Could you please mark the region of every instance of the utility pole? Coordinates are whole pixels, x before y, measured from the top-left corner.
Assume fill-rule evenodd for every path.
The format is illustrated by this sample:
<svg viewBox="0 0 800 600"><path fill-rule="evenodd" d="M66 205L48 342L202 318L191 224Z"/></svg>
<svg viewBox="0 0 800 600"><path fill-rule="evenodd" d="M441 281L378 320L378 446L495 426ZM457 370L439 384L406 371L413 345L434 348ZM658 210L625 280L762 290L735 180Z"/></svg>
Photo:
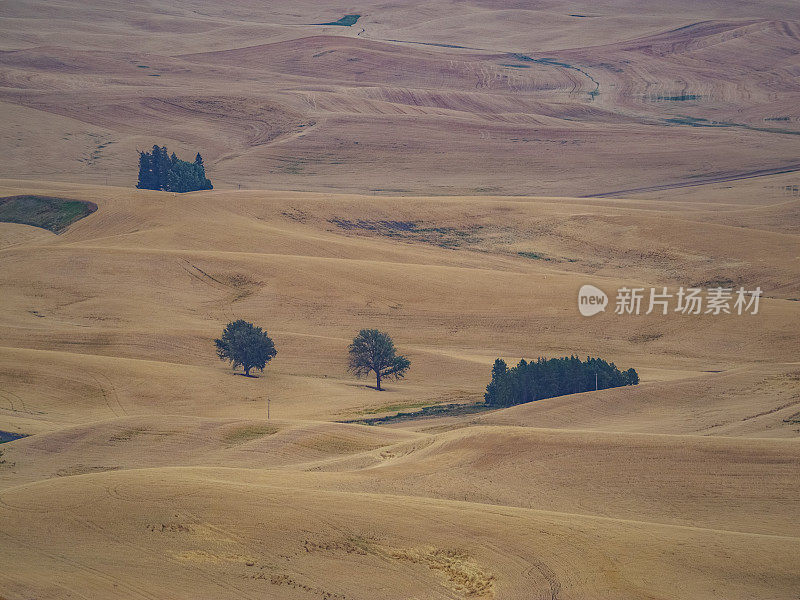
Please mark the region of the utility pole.
<svg viewBox="0 0 800 600"><path fill-rule="evenodd" d="M268 406L267 415L268 421L270 418L270 406L271 400L272 399L268 398Z"/></svg>

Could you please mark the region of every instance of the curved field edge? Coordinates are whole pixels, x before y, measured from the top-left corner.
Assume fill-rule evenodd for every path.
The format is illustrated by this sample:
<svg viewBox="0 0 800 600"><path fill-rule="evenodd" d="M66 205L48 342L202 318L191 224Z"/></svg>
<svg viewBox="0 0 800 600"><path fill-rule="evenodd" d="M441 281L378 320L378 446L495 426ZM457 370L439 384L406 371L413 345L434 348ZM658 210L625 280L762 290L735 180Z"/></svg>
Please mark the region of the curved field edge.
<svg viewBox="0 0 800 600"><path fill-rule="evenodd" d="M19 195L0 198L0 222L23 224L45 229L58 234L66 230L70 225L96 211L98 207L95 203L88 201L36 195Z"/></svg>

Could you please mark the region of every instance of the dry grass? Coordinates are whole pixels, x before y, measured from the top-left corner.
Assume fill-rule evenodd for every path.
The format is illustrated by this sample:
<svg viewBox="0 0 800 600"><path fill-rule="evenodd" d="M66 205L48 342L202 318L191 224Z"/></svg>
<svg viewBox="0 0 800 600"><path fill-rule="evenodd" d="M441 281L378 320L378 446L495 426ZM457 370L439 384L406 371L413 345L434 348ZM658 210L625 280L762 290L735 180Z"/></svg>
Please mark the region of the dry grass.
<svg viewBox="0 0 800 600"><path fill-rule="evenodd" d="M796 597L798 580L799 343L800 294L796 60L800 30L786 2L600 2L584 8L556 3L362 3L353 26L329 25L348 11L322 9L319 2L152 3L146 12L95 1L55 4L22 0L3 7L0 41L0 196L69 198L99 207L58 234L18 224L0 222L0 430L33 434L4 444L0 461L0 593L9 598L285 598L289 600L540 598L747 600ZM561 397L485 414L451 414L372 427L339 421L422 406L480 401L495 357L512 361L569 354L596 355L639 370L641 386ZM700 282L760 286L765 293L758 316L579 317L574 300L580 285L678 287ZM164 143L182 156L201 150L216 190L179 196L134 189L136 149ZM408 377L379 394L347 374L347 345L362 327L386 329L413 363ZM239 377L216 358L211 341L237 317L266 327L279 353L259 378ZM581 198L618 189L620 197Z"/></svg>
<svg viewBox="0 0 800 600"><path fill-rule="evenodd" d="M580 196L619 190L709 182L766 169L797 168L797 92L791 73L799 43L795 19L782 1L729 5L683 0L669 10L653 0L637 3L608 2L582 10L592 18L571 17L573 8L556 4L526 6L489 5L455 10L446 2L387 4L368 0L360 20L350 27L312 25L339 18L309 0L269 8L236 0L225 14L207 5L198 10L157 1L148 16L112 11L96 0L51 9L60 27L36 17L37 4L24 0L1 27L4 53L0 61L3 77L0 176L132 185L138 149L158 142L182 154L201 150L216 189L265 188L371 193L478 195L513 194ZM759 181L756 202L782 194ZM101 31L83 24L103 20ZM444 243L462 242L452 234Z"/></svg>
<svg viewBox="0 0 800 600"><path fill-rule="evenodd" d="M383 549L382 553L392 559L424 565L433 570L441 573L455 592L467 597L494 597L495 576L481 569L471 558L467 552L460 550L450 550L432 547L420 549Z"/></svg>
<svg viewBox="0 0 800 600"><path fill-rule="evenodd" d="M14 566L15 584L44 599L52 576L69 588L94 580L98 597L113 597L116 584L168 596L178 589L202 596L212 584L196 577L197 565L228 589L346 598L385 593L390 597L528 597L532 593L604 598L686 595L740 600L792 589L798 457L797 344L791 328L800 305L781 298L794 295L795 265L783 233L760 228L751 213L749 229L720 225L727 212L638 201L559 199L425 198L380 202L360 196L218 191L172 199L168 195L111 188L3 182L4 192L92 198L100 209L59 236L18 236L15 224L2 230L9 245L0 254L5 310L0 321L0 407L8 428L36 434L3 445L0 504L6 536L28 540L28 555L8 545L2 560ZM330 422L398 409L479 399L494 359L570 354L598 354L641 371L642 386L563 397L485 414L450 415L375 427ZM756 320L659 316L635 325L609 314L585 320L568 314L577 289L588 277L609 289L631 281L708 280L732 252L738 277L762 281L768 295ZM367 323L389 331L414 365L407 379L379 394L346 375L346 349L352 334ZM211 342L228 320L242 317L267 327L280 353L259 379L240 378L215 359ZM434 226L504 232L475 240L476 248L443 248L422 239L401 239L330 225L334 216L354 222L421 220ZM549 256L578 256L570 265L515 256L515 247L534 232ZM49 557L62 546L75 563L113 575L101 581L86 572L66 576ZM58 529L24 507L37 506L60 518ZM702 256L675 273L670 256ZM112 531L133 546L112 545L96 531ZM594 271L591 256L605 256L605 272ZM155 574L144 585L135 577L140 567ZM742 347L759 349L757 364ZM264 420L268 397L274 421Z"/></svg>

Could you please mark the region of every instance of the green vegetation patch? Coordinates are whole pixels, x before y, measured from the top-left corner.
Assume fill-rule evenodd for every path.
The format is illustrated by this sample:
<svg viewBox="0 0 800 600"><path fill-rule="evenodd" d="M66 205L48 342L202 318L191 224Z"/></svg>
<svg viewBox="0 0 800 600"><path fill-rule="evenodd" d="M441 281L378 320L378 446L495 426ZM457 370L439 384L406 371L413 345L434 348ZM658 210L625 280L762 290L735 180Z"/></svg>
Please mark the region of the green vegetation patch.
<svg viewBox="0 0 800 600"><path fill-rule="evenodd" d="M0 443L10 442L19 439L23 438L28 436L28 434L17 433L13 432L0 431Z"/></svg>
<svg viewBox="0 0 800 600"><path fill-rule="evenodd" d="M358 414L368 414L391 413L395 413L399 411L425 407L432 405L430 402L412 402L410 403L400 403L386 404L381 406L368 408L359 411Z"/></svg>
<svg viewBox="0 0 800 600"><path fill-rule="evenodd" d="M800 424L800 413L798 413L786 419L784 419L784 422L790 424Z"/></svg>
<svg viewBox="0 0 800 600"><path fill-rule="evenodd" d="M57 234L66 230L68 226L96 211L98 207L92 202L54 197L31 195L19 195L0 198L0 222L5 222L29 225L49 230Z"/></svg>
<svg viewBox="0 0 800 600"><path fill-rule="evenodd" d="M271 425L264 424L262 425L250 425L241 427L225 432L223 436L223 442L228 446L239 445L267 435L273 435L279 431L278 427Z"/></svg>
<svg viewBox="0 0 800 600"><path fill-rule="evenodd" d="M377 220L349 220L335 217L327 221L340 228L349 231L360 230L387 237L421 242L445 248L454 249L465 245L479 242L480 240L477 234L483 227L479 224L466 228L444 227L422 227L419 222L413 221Z"/></svg>
<svg viewBox="0 0 800 600"><path fill-rule="evenodd" d="M543 260L547 261L551 260L542 253L527 251L521 251L516 253L522 257L534 260Z"/></svg>
<svg viewBox="0 0 800 600"><path fill-rule="evenodd" d="M339 421L343 423L351 423L367 425L382 425L397 422L410 421L432 417L439 417L456 416L472 414L488 411L492 408L486 404L464 403L449 403L447 404L439 404L431 406L424 406L421 410L409 412L401 412L394 415Z"/></svg>
<svg viewBox="0 0 800 600"><path fill-rule="evenodd" d="M727 277L721 276L694 283L691 287L702 288L733 288L739 285L737 281Z"/></svg>
<svg viewBox="0 0 800 600"><path fill-rule="evenodd" d="M656 96L652 99L657 102L666 101L675 102L700 100L702 95L694 94L681 93L681 94L669 96Z"/></svg>
<svg viewBox="0 0 800 600"><path fill-rule="evenodd" d="M321 23L318 25L333 26L340 26L349 27L353 25L358 21L361 16L360 14L350 14L342 17L336 21L330 22Z"/></svg>
<svg viewBox="0 0 800 600"><path fill-rule="evenodd" d="M735 123L728 122L708 121L707 119L684 116L679 117L665 119L665 122L681 125L689 125L695 127L730 127L741 126Z"/></svg>
<svg viewBox="0 0 800 600"><path fill-rule="evenodd" d="M109 437L109 442L112 443L123 441L129 441L134 438L149 432L150 431L149 427L143 426L126 429Z"/></svg>

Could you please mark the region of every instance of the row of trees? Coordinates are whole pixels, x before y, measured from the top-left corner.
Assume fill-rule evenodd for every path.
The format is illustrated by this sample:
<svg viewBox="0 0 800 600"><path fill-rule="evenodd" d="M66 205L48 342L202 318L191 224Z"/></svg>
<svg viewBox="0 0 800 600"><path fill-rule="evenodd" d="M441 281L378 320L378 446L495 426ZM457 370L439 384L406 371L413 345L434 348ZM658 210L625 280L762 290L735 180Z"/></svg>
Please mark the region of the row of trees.
<svg viewBox="0 0 800 600"><path fill-rule="evenodd" d="M638 373L632 368L622 371L613 364L602 359L588 357L584 362L576 356L548 359L540 358L534 362L521 361L512 369L499 357L492 366L492 379L486 389L485 401L489 406L504 407L574 393L639 384ZM348 348L350 372L361 378L373 373L376 379L376 389L380 391L383 379L402 379L410 367L409 358L398 354L390 335L374 329L364 329L357 334ZM235 368L243 368L246 376L250 376L251 369L263 370L269 361L277 355L273 340L261 328L243 320L228 323L219 339L214 340L219 358L230 363Z"/></svg>
<svg viewBox="0 0 800 600"><path fill-rule="evenodd" d="M563 395L622 386L639 384L638 373L632 368L621 372L614 364L599 358L587 357L586 361L582 361L576 356L549 359L540 358L534 362L527 362L522 359L516 367L508 368L504 360L498 358L492 368L492 379L486 389L485 401L488 405L501 407L514 405Z"/></svg>
<svg viewBox="0 0 800 600"><path fill-rule="evenodd" d="M376 379L376 389L382 391L381 382L386 379L401 379L410 367L410 362L405 356L397 354L393 341L389 335L374 329L364 329L358 333L349 347L349 370L358 377L366 376L374 372ZM214 340L219 358L230 363L235 368L243 368L246 376L250 376L251 369L256 368L262 372L266 365L277 353L273 341L263 329L243 320L238 320L228 324L223 331L221 338Z"/></svg>
<svg viewBox="0 0 800 600"><path fill-rule="evenodd" d="M180 193L193 191L214 189L211 181L206 177L204 164L201 155L197 154L194 162L189 162L179 159L174 152L170 155L166 147L154 145L151 152L140 151L139 156L139 172L137 188L141 189L171 191Z"/></svg>

